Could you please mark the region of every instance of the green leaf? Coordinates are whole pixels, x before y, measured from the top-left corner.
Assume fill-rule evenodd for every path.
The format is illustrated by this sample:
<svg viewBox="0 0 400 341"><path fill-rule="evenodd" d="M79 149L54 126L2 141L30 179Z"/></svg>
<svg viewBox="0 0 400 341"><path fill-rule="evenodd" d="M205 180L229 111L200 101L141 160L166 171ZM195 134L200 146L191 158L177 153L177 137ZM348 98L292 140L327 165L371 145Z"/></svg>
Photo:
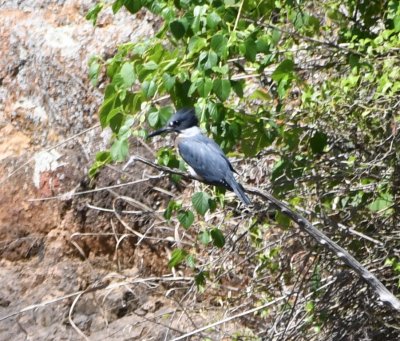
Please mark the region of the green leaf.
<svg viewBox="0 0 400 341"><path fill-rule="evenodd" d="M103 3L97 3L95 6L90 9L86 16L86 18L87 20L92 21L93 25L95 25L97 21L98 15L102 9L103 7Z"/></svg>
<svg viewBox="0 0 400 341"><path fill-rule="evenodd" d="M119 131L122 125L124 120L124 116L121 112L120 108L116 108L118 109L114 110L111 112L112 116L110 119L107 118L109 125L111 129L114 133L119 133Z"/></svg>
<svg viewBox="0 0 400 341"><path fill-rule="evenodd" d="M128 107L130 111L136 112L140 110L141 106L141 104L146 100L141 92L137 92L139 93L132 94L133 98L130 102Z"/></svg>
<svg viewBox="0 0 400 341"><path fill-rule="evenodd" d="M157 86L154 80L150 80L152 81L144 81L142 84L142 89L143 93L147 99L151 99L155 94L157 90Z"/></svg>
<svg viewBox="0 0 400 341"><path fill-rule="evenodd" d="M271 96L270 95L266 90L262 89L257 89L251 94L249 98L252 99L257 99L265 101L269 101L271 100Z"/></svg>
<svg viewBox="0 0 400 341"><path fill-rule="evenodd" d="M229 70L229 68L228 64L226 64L222 66L214 66L212 69L214 72L219 73L223 75L224 75L228 74Z"/></svg>
<svg viewBox="0 0 400 341"><path fill-rule="evenodd" d="M115 140L110 150L111 157L114 161L121 162L125 160L127 158L128 154L129 147L128 146L128 140L124 139L122 140L119 139Z"/></svg>
<svg viewBox="0 0 400 341"><path fill-rule="evenodd" d="M190 56L195 54L199 52L206 46L207 42L205 38L202 38L197 36L193 36L190 40L188 45L189 55Z"/></svg>
<svg viewBox="0 0 400 341"><path fill-rule="evenodd" d="M291 74L289 75L285 76L281 79L280 80L278 85L277 92L280 98L284 98L288 89L290 85L290 80Z"/></svg>
<svg viewBox="0 0 400 341"><path fill-rule="evenodd" d="M157 126L159 119L159 111L153 111L148 114L147 118L149 125L153 128Z"/></svg>
<svg viewBox="0 0 400 341"><path fill-rule="evenodd" d="M173 35L176 39L180 39L185 35L186 29L184 24L179 20L177 20L170 23L170 29Z"/></svg>
<svg viewBox="0 0 400 341"><path fill-rule="evenodd" d="M225 101L229 96L231 89L231 85L229 80L225 79L215 79L213 84L213 88L214 92L221 101Z"/></svg>
<svg viewBox="0 0 400 341"><path fill-rule="evenodd" d="M378 198L373 201L368 207L372 212L376 212L387 209L393 205L393 196L389 193L380 193Z"/></svg>
<svg viewBox="0 0 400 341"><path fill-rule="evenodd" d="M226 7L230 7L237 6L237 1L235 0L224 0L224 3Z"/></svg>
<svg viewBox="0 0 400 341"><path fill-rule="evenodd" d="M318 131L314 133L309 142L310 144L311 149L314 154L318 154L323 152L325 147L326 147L328 139L326 134Z"/></svg>
<svg viewBox="0 0 400 341"><path fill-rule="evenodd" d="M124 85L126 88L130 88L133 84L135 81L134 69L132 63L126 62L128 63L124 63L121 69L120 74L123 80Z"/></svg>
<svg viewBox="0 0 400 341"><path fill-rule="evenodd" d="M113 3L112 8L113 14L116 14L124 4L125 0L117 0Z"/></svg>
<svg viewBox="0 0 400 341"><path fill-rule="evenodd" d="M174 76L170 76L168 73L164 73L162 77L163 79L163 84L166 90L169 91L174 87L175 83L175 78Z"/></svg>
<svg viewBox="0 0 400 341"><path fill-rule="evenodd" d="M312 301L308 301L305 306L305 310L306 312L311 314L311 312L312 314L315 308L314 302Z"/></svg>
<svg viewBox="0 0 400 341"><path fill-rule="evenodd" d="M264 36L259 37L256 42L257 48L257 52L266 53L264 54L270 53L270 41L268 36L266 35L262 35Z"/></svg>
<svg viewBox="0 0 400 341"><path fill-rule="evenodd" d="M206 283L206 279L208 276L208 272L202 271L195 276L195 282L198 289L198 290L203 291Z"/></svg>
<svg viewBox="0 0 400 341"><path fill-rule="evenodd" d="M236 81L231 81L231 85L234 91L238 97L242 98L244 94L244 90L245 82L244 80L240 80Z"/></svg>
<svg viewBox="0 0 400 341"><path fill-rule="evenodd" d="M182 249L176 248L178 249L173 250L172 255L171 253L171 258L168 263L168 267L171 268L175 267L181 263L186 257L188 255L186 251Z"/></svg>
<svg viewBox="0 0 400 341"><path fill-rule="evenodd" d="M106 121L107 124L109 124L111 120L112 121L115 116L117 116L122 113L122 107L117 107L113 109L108 113Z"/></svg>
<svg viewBox="0 0 400 341"><path fill-rule="evenodd" d="M105 98L103 102L103 103L99 109L99 117L102 128L105 128L108 122L109 122L108 117L108 115L114 107L114 105L116 101L117 93L116 93L114 88L112 85L108 85L105 92Z"/></svg>
<svg viewBox="0 0 400 341"><path fill-rule="evenodd" d="M205 245L209 244L211 241L212 240L210 232L207 230L206 230L201 233L200 232L199 238L200 242Z"/></svg>
<svg viewBox="0 0 400 341"><path fill-rule="evenodd" d="M275 218L277 222L280 226L284 228L288 228L290 226L290 222L291 222L290 218L279 211L277 211L275 215Z"/></svg>
<svg viewBox="0 0 400 341"><path fill-rule="evenodd" d="M132 127L136 120L134 116L127 116L124 121L120 129L118 134L118 138L123 139L127 139L132 135L132 131L131 127Z"/></svg>
<svg viewBox="0 0 400 341"><path fill-rule="evenodd" d="M159 65L155 62L151 60L150 61L144 64L143 63L143 68L146 70L152 70L150 71L157 70L159 67Z"/></svg>
<svg viewBox="0 0 400 341"><path fill-rule="evenodd" d="M204 66L204 69L209 70L207 69L212 69L213 67L217 65L218 59L218 55L213 51L209 51L207 60Z"/></svg>
<svg viewBox="0 0 400 341"><path fill-rule="evenodd" d="M265 122L259 120L250 122L245 126L243 127L242 134L242 150L246 156L252 156L256 155L259 151L272 144L276 136L276 131L273 125L270 125L269 129L266 129Z"/></svg>
<svg viewBox="0 0 400 341"><path fill-rule="evenodd" d="M176 202L177 201L171 200L170 200L166 209L163 215L166 220L167 218L167 220L171 219L172 213L178 209L180 209L181 205Z"/></svg>
<svg viewBox="0 0 400 341"><path fill-rule="evenodd" d="M197 80L193 83L191 85L188 92L188 96L191 97L196 90L198 86L202 80L200 79Z"/></svg>
<svg viewBox="0 0 400 341"><path fill-rule="evenodd" d="M112 59L113 60L108 60L106 63L107 67L106 69L106 73L108 77L112 78L115 76L116 72L120 70L120 63Z"/></svg>
<svg viewBox="0 0 400 341"><path fill-rule="evenodd" d="M89 178L93 178L99 171L103 165L104 164L100 164L97 162L95 162L90 168L88 172L88 174Z"/></svg>
<svg viewBox="0 0 400 341"><path fill-rule="evenodd" d="M191 84L190 80L186 80L182 82L176 82L173 90L174 90L172 94L171 92L171 98L172 96L175 106L176 107L186 107L193 106L194 102L193 98L191 98L188 94Z"/></svg>
<svg viewBox="0 0 400 341"><path fill-rule="evenodd" d="M208 14L207 19L207 24L208 28L213 29L215 29L217 26L221 21L222 20L220 16L215 12L212 12Z"/></svg>
<svg viewBox="0 0 400 341"><path fill-rule="evenodd" d="M125 0L124 3L125 8L132 14L134 14L138 12L142 7L143 5L143 1L145 0Z"/></svg>
<svg viewBox="0 0 400 341"><path fill-rule="evenodd" d="M245 56L248 61L253 62L256 60L257 49L257 45L255 41L252 39L250 38L246 40L245 45Z"/></svg>
<svg viewBox="0 0 400 341"><path fill-rule="evenodd" d="M98 78L100 70L101 65L100 64L96 58L94 58L88 63L90 64L89 69L89 77L94 87L95 85L96 87L98 80Z"/></svg>
<svg viewBox="0 0 400 341"><path fill-rule="evenodd" d="M225 36L221 34L216 34L218 35L214 35L211 40L211 49L216 52L217 55L223 58L226 58L227 54L227 46L228 40Z"/></svg>
<svg viewBox="0 0 400 341"><path fill-rule="evenodd" d="M97 153L96 154L95 160L99 162L107 162L109 161L111 156L109 151L101 151Z"/></svg>
<svg viewBox="0 0 400 341"><path fill-rule="evenodd" d="M186 229L187 229L191 226L194 221L194 216L191 210L182 210L178 212L178 219L182 226Z"/></svg>
<svg viewBox="0 0 400 341"><path fill-rule="evenodd" d="M317 33L320 27L320 22L318 18L314 16L309 16L307 25L309 29L313 34Z"/></svg>
<svg viewBox="0 0 400 341"><path fill-rule="evenodd" d="M169 119L172 115L174 113L174 109L170 106L166 106L159 109L159 125L161 126L165 126Z"/></svg>
<svg viewBox="0 0 400 341"><path fill-rule="evenodd" d="M200 84L197 86L197 90L200 96L204 98L208 97L213 87L213 83L211 79L209 78L205 78L204 80L201 80Z"/></svg>
<svg viewBox="0 0 400 341"><path fill-rule="evenodd" d="M275 180L284 174L288 166L288 162L286 160L282 159L276 161L273 167L271 174L271 180L273 181Z"/></svg>
<svg viewBox="0 0 400 341"><path fill-rule="evenodd" d="M194 256L192 255L187 255L186 260L185 258L186 263L190 268L194 269L196 264L196 260Z"/></svg>
<svg viewBox="0 0 400 341"><path fill-rule="evenodd" d="M291 77L294 69L294 63L291 59L286 59L278 65L278 66L272 74L271 77L274 80L278 82L282 80L283 78L287 77Z"/></svg>
<svg viewBox="0 0 400 341"><path fill-rule="evenodd" d="M394 26L395 33L396 32L400 32L400 15L396 15L398 16L395 16L393 20Z"/></svg>
<svg viewBox="0 0 400 341"><path fill-rule="evenodd" d="M212 240L214 245L219 248L222 248L225 244L225 239L220 229L216 228L215 228L210 231Z"/></svg>
<svg viewBox="0 0 400 341"><path fill-rule="evenodd" d="M196 192L192 197L192 201L193 205L196 210L200 215L204 216L206 212L210 209L210 197L207 193L203 192Z"/></svg>
<svg viewBox="0 0 400 341"><path fill-rule="evenodd" d="M205 18L204 18L207 11L208 7L207 5L204 5L200 6L195 6L193 10L194 19L191 21L191 28L193 32L193 33L197 34L201 29L204 25L202 25L204 22Z"/></svg>
<svg viewBox="0 0 400 341"><path fill-rule="evenodd" d="M272 44L276 46L277 46L281 37L281 31L277 29L275 29L272 31L271 40Z"/></svg>

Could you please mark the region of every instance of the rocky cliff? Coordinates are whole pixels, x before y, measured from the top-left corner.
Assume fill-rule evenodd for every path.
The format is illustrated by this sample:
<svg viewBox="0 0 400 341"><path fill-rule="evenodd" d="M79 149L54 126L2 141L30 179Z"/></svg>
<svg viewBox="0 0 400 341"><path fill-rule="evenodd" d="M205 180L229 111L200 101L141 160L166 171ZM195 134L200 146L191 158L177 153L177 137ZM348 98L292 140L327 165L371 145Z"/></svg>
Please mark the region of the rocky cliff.
<svg viewBox="0 0 400 341"><path fill-rule="evenodd" d="M98 128L97 110L102 98L102 83L95 89L88 80L88 60L93 55L99 55L105 59L112 54L118 43L144 39L154 32L155 21L147 12L139 12L135 17L121 10L115 17L109 9L101 14L96 27L85 19L85 14L96 1L84 0L44 0L22 1L0 1L0 171L0 340L44 340L81 339L83 333L97 339L147 338L157 336L161 330L143 322L141 317L149 319L162 315L162 309L166 310L166 299L153 290L151 296L142 282L128 289L124 281L151 276L160 276L165 270L165 249L150 243L138 243L138 239L124 234L125 229L115 215L105 210L116 205L119 210L128 209L126 203L117 203L119 196L128 195L152 206L165 199L165 194L151 192L152 185L163 180L159 177L145 183L131 180L142 177L144 169L137 165L122 181L134 183L129 186L93 192L94 184L87 179L87 171L93 161L95 153L108 145L111 134ZM95 184L98 188L116 184L116 179L121 179L118 171L110 168L102 172ZM136 216L126 221L139 230L148 227L149 220ZM114 282L114 289L97 294L82 295L98 286L102 288ZM137 143L135 148L151 157L151 151ZM125 316L131 312L136 313L127 320ZM131 327L136 323L143 323L137 328Z"/></svg>

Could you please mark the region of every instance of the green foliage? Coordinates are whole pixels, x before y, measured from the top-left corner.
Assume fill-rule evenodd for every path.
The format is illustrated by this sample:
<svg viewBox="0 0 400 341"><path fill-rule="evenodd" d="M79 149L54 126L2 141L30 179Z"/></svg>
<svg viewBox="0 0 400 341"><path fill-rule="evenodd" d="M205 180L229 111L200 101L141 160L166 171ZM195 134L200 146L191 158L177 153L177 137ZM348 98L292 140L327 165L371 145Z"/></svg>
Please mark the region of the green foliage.
<svg viewBox="0 0 400 341"><path fill-rule="evenodd" d="M182 170L186 169L184 164L183 164L182 160L178 158L174 151L169 148L162 148L157 151L156 157L157 155L157 160L159 164L165 166L173 168L178 168ZM178 175L173 174L175 175L171 175L171 179L175 182L179 182L179 181L181 177Z"/></svg>
<svg viewBox="0 0 400 341"><path fill-rule="evenodd" d="M199 239L201 243L205 245L209 244L212 240L211 234L210 231L206 230L199 234Z"/></svg>
<svg viewBox="0 0 400 341"><path fill-rule="evenodd" d="M203 217L208 210L213 210L215 207L215 203L214 201L207 193L203 192L198 192L193 194L192 198L192 202L193 206L199 215L200 213Z"/></svg>
<svg viewBox="0 0 400 341"><path fill-rule="evenodd" d="M394 264L392 255L399 249L398 239L390 237L398 224L400 188L398 177L400 172L398 138L400 122L399 107L400 79L400 6L398 1L373 1L335 0L327 2L300 1L242 1L236 0L214 1L117 0L110 3L114 12L125 9L132 13L144 8L162 19L161 27L154 37L142 41L120 45L115 55L107 60L94 56L89 63L89 76L95 86L102 75L108 78L103 103L98 111L101 126L112 130L115 141L109 152L99 153L89 173L94 176L102 166L113 161L121 161L127 156L128 140L131 135L143 137L148 129L156 129L165 124L176 107L195 106L202 127L226 152L253 159L265 174L253 181L307 214L312 221L322 221L324 228L332 227L328 234L357 257L377 266L387 260ZM195 223L194 211L201 217L216 210L216 201L207 192L199 192L192 195L192 208L182 207L181 203L171 201L164 214L166 220L176 219L186 230ZM248 235L254 247L262 246L266 226L276 226L291 231L289 218L279 212L269 221L253 219ZM270 277L280 272L281 247L271 248L257 256L257 273L268 272ZM195 242L208 247L222 248L227 243L221 230L204 225ZM326 320L318 311L318 301L313 298L303 305L310 319L308 326L320 331ZM385 255L370 245L336 228L338 223L385 243ZM161 148L157 154L158 164L183 169L183 163L170 148ZM173 267L185 261L191 268L196 267L187 250L174 251L169 264ZM306 287L313 292L322 282L323 270L317 270ZM203 289L211 273L201 270L195 277L197 287ZM86 16L95 23L105 5L100 1ZM170 98L170 106L161 105L163 96ZM292 285L290 276L284 279Z"/></svg>
<svg viewBox="0 0 400 341"><path fill-rule="evenodd" d="M96 86L98 82L98 79L101 68L100 59L96 57L92 57L89 61L89 77L91 81L93 86Z"/></svg>
<svg viewBox="0 0 400 341"><path fill-rule="evenodd" d="M92 166L89 170L89 175L90 177L94 177L103 166L111 162L111 155L109 151L101 151L103 152L98 152L96 155L95 161Z"/></svg>
<svg viewBox="0 0 400 341"><path fill-rule="evenodd" d="M95 25L97 21L98 15L101 11L103 8L104 4L102 2L98 2L88 13L87 12L86 19L92 21L94 25Z"/></svg>
<svg viewBox="0 0 400 341"><path fill-rule="evenodd" d="M178 214L178 219L182 226L186 229L187 229L193 224L194 220L194 214L189 210L180 210Z"/></svg>
<svg viewBox="0 0 400 341"><path fill-rule="evenodd" d="M181 209L181 203L179 203L173 200L170 200L166 209L164 212L164 218L168 220L170 220L172 216L173 213Z"/></svg>
<svg viewBox="0 0 400 341"><path fill-rule="evenodd" d="M212 229L211 229L210 233L213 243L216 247L221 248L225 245L225 240L224 236L220 230L216 228Z"/></svg>
<svg viewBox="0 0 400 341"><path fill-rule="evenodd" d="M117 134L127 117L138 115L142 107L158 96L169 95L175 107L195 105L202 114L201 118L209 132L223 137L222 145L225 150L232 150L242 136L245 141L242 151L248 155L254 155L274 141L274 136L264 133L254 134L254 122L261 124L265 114L264 110L257 110L248 117L241 115L230 100L233 93L243 99L247 81L233 79L235 72L235 60L245 56L246 66L259 69L266 65L266 57L271 58L270 46L274 41L276 33L269 35L253 24L247 24L245 17L238 17L236 2L209 3L204 4L157 1L137 1L119 0L112 3L114 14L124 7L133 13L143 7L162 17L165 23L155 37L144 42L122 44L113 58L103 62L99 59L93 59L90 68L91 78L95 84L103 63L110 81L105 92L103 104L99 110L100 121L103 128L109 126ZM294 77L294 63L288 59L282 61L274 74L274 78L280 82L280 93L284 94ZM170 114L170 110L147 104L145 114L151 127L162 125ZM103 6L100 2L87 15L92 19L98 15ZM271 5L266 3L256 6L257 10L264 8L273 11ZM145 122L140 115L136 128L140 130ZM245 5L252 17L255 7ZM214 113L217 107L218 118ZM211 115L214 121L209 121ZM237 28L231 33L233 27Z"/></svg>
<svg viewBox="0 0 400 341"><path fill-rule="evenodd" d="M171 259L169 260L168 265L170 268L175 267L184 261L188 254L185 250L178 248L174 250L173 250L171 255Z"/></svg>
<svg viewBox="0 0 400 341"><path fill-rule="evenodd" d="M385 265L387 265L391 266L395 274L399 275L400 273L400 263L398 258L392 257L394 258L387 258L385 262ZM400 289L400 279L398 279L397 285Z"/></svg>
<svg viewBox="0 0 400 341"><path fill-rule="evenodd" d="M199 291L204 291L205 286L207 278L209 275L209 273L205 271L200 271L195 277L195 282L197 287Z"/></svg>
<svg viewBox="0 0 400 341"><path fill-rule="evenodd" d="M116 139L113 144L110 150L111 156L111 158L115 161L124 161L128 155L128 143L127 139Z"/></svg>
<svg viewBox="0 0 400 341"><path fill-rule="evenodd" d="M372 202L368 205L368 207L371 211L376 212L380 212L388 210L388 208L392 207L393 203L393 198L391 194L387 192L383 193L379 193L379 196ZM386 214L390 214L392 212L386 212Z"/></svg>

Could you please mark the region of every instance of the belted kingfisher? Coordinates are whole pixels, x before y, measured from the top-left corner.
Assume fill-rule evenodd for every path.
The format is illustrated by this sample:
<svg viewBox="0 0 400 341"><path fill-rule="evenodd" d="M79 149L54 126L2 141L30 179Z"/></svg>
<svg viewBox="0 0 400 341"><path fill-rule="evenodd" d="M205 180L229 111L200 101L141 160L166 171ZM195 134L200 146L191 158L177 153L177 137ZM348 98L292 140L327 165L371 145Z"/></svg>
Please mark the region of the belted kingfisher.
<svg viewBox="0 0 400 341"><path fill-rule="evenodd" d="M236 180L233 174L234 170L230 162L221 149L214 141L203 134L198 126L198 120L195 114L194 108L185 108L177 111L170 119L164 127L148 135L149 138L165 133L175 132L178 134L175 140L175 145L181 156L188 165L189 171L192 176L205 183L216 186L221 186L229 190L234 192L245 205L250 205L251 201L246 195L242 186Z"/></svg>

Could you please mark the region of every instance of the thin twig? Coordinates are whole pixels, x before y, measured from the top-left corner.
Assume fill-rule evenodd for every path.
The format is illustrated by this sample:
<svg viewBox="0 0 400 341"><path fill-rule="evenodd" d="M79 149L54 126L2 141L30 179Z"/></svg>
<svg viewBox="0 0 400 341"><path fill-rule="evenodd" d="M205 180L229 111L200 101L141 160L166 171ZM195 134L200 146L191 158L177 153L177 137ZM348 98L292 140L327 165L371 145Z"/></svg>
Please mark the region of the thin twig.
<svg viewBox="0 0 400 341"><path fill-rule="evenodd" d="M200 328L196 330L180 336L171 341L177 341L196 334L200 332L219 325L241 317L245 316L254 312L256 312L281 301L291 296L294 293L292 292L287 295L284 295L274 300L263 305L246 311L229 317L219 321ZM326 283L315 290L315 292L320 291L334 283L337 280L334 277L332 280ZM316 293L312 292L305 296L302 300L303 301Z"/></svg>
<svg viewBox="0 0 400 341"><path fill-rule="evenodd" d="M56 196L47 197L43 198L35 198L29 199L26 201L30 202L34 202L52 200L59 199L64 200L69 199L74 196L76 196L93 193L111 189L123 187L148 181L152 179L153 178L144 178L146 179L141 179L121 184L119 184L103 187L97 188L90 190L82 191L78 192L74 192L74 190L60 194Z"/></svg>
<svg viewBox="0 0 400 341"><path fill-rule="evenodd" d="M79 294L78 294L76 298L74 300L70 308L68 316L69 321L74 330L84 339L87 341L89 341L89 338L77 327L72 318L72 314L75 306L78 301L83 294L83 293Z"/></svg>
<svg viewBox="0 0 400 341"><path fill-rule="evenodd" d="M47 152L59 147L60 146L78 137L79 136L99 127L100 127L100 124L95 124L95 125L89 128L66 139L55 145L45 149L40 152ZM9 174L2 179L1 178L0 185L4 183L15 174L25 167L27 165L34 160L34 157L31 157L24 163L20 166L15 169Z"/></svg>
<svg viewBox="0 0 400 341"><path fill-rule="evenodd" d="M258 311L264 309L281 301L285 299L287 297L286 295L278 298L273 301L267 303L263 305L246 311L229 317L211 324L205 326L191 332L178 337L173 339L172 341L178 341L201 332L219 325L230 321L247 315Z"/></svg>
<svg viewBox="0 0 400 341"><path fill-rule="evenodd" d="M319 40L314 38L305 36L293 30L294 31L289 31L269 23L268 24L260 22L258 22L255 24L268 28L276 30L289 35L292 36L296 36L299 38L316 44L330 47L340 51L344 51L348 53L354 54L363 57L365 57L365 55L355 50L347 48L344 44L336 44L332 42ZM246 19L247 21L255 23L254 22L254 20L250 19Z"/></svg>
<svg viewBox="0 0 400 341"><path fill-rule="evenodd" d="M100 290L110 290L129 284L133 284L155 282L180 282L182 281L192 283L194 278L190 277L174 277L170 276L160 277L138 278L127 280L121 282L108 284L107 278L111 278L111 275L107 275L103 280L104 281L99 281L89 287L85 290L78 291L64 296L55 298L50 300L35 304L24 308L16 312L7 315L0 318L0 322L7 319L21 314L30 311L67 299ZM120 278L126 279L126 276L117 276Z"/></svg>

